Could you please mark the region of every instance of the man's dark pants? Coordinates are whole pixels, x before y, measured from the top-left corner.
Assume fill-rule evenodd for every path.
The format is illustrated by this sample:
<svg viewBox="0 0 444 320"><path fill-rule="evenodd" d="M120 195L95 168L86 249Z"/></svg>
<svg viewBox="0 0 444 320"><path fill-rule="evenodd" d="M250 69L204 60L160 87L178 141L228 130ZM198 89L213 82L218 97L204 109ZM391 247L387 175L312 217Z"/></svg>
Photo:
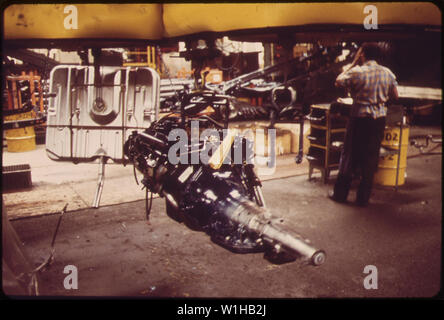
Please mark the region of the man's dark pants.
<svg viewBox="0 0 444 320"><path fill-rule="evenodd" d="M378 166L380 145L383 138L385 126L385 117L375 119L368 117L363 118L351 117L348 122L344 145L341 156L338 176L334 188L334 198L338 201L343 202L347 199L353 176L360 173L361 179L357 192L356 203L366 205L369 200L373 183L373 178Z"/></svg>

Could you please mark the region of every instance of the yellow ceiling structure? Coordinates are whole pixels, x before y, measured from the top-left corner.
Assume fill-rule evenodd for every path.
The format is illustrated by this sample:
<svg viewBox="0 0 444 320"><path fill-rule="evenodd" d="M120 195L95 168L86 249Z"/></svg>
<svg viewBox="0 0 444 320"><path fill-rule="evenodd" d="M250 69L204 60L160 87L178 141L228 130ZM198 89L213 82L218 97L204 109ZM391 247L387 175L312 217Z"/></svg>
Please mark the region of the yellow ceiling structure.
<svg viewBox="0 0 444 320"><path fill-rule="evenodd" d="M344 25L351 24L362 25L366 15L363 9L369 4L364 2L354 3L348 2L346 3L284 3L204 4L164 4L163 8L164 32L164 37L174 37L206 31L220 32L232 30L290 26L298 26L318 24L335 24ZM379 25L393 24L430 25L441 25L441 13L438 7L431 3L401 3L377 3L376 5Z"/></svg>
<svg viewBox="0 0 444 320"><path fill-rule="evenodd" d="M148 39L157 40L162 38L163 34L162 9L162 4L73 4L15 4L7 7L4 11L4 39L77 39L88 38L122 39L126 38L135 39Z"/></svg>
<svg viewBox="0 0 444 320"><path fill-rule="evenodd" d="M217 3L162 4L158 3L146 4L13 4L4 9L4 40L37 39L118 39L159 40L167 38L173 38L206 32L225 32L237 30L314 25L362 25L366 15L364 8L370 4L376 6L379 29L387 25L398 25L441 26L441 13L439 8L432 3L416 2L384 2L379 3L347 2L341 3Z"/></svg>

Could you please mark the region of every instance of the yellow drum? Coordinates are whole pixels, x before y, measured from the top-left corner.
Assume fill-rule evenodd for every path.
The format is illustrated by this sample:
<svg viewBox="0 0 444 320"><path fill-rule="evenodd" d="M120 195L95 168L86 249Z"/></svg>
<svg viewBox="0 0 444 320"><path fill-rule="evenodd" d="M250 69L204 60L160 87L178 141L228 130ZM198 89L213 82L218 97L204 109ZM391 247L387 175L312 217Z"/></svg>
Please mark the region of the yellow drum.
<svg viewBox="0 0 444 320"><path fill-rule="evenodd" d="M5 135L7 143L7 152L23 152L30 151L36 149L35 134L34 127L32 126L22 128L10 129L5 131ZM5 117L5 121L23 120L28 119L33 119L32 112L31 110L30 112L22 113L6 116Z"/></svg>
<svg viewBox="0 0 444 320"><path fill-rule="evenodd" d="M407 164L407 154L409 135L409 126L402 126L402 133L400 127L386 127L383 140L381 144L381 147L385 148L388 153L382 153L379 160L378 169L374 177L374 183L385 186L395 186L403 185L405 182L405 175ZM400 149L400 154L398 157L399 151Z"/></svg>

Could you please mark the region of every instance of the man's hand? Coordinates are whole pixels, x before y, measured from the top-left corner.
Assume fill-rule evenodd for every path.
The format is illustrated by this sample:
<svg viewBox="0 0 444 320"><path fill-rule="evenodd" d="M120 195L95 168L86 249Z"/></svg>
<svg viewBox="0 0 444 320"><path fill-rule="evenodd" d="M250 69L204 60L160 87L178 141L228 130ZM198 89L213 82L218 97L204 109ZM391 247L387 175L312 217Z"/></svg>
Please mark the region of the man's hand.
<svg viewBox="0 0 444 320"><path fill-rule="evenodd" d="M358 65L358 64L363 53L362 48L363 47L360 47L357 52L351 65L349 69L353 68L354 66Z"/></svg>

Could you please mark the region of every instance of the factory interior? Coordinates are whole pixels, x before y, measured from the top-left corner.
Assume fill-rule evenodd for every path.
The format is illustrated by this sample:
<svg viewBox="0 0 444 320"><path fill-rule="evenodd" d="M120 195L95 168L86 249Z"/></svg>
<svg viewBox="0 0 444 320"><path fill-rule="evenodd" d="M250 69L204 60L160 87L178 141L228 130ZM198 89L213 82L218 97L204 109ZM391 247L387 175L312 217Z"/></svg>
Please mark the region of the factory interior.
<svg viewBox="0 0 444 320"><path fill-rule="evenodd" d="M331 299L442 298L442 57L441 10L432 3L345 3L264 3L12 4L3 8L2 93L2 294L7 299L133 298L142 299L171 299L178 307L170 309L171 315L226 316L224 307L204 309L215 299L261 299L262 303L234 301L235 315L273 315L273 308L266 299ZM368 206L359 206L360 172L354 172L347 202L332 201L331 197L344 156L344 147L354 105L354 92L335 85L338 76L355 65L364 43L376 44L379 54L377 62L396 76L397 98L388 100L385 126Z"/></svg>

